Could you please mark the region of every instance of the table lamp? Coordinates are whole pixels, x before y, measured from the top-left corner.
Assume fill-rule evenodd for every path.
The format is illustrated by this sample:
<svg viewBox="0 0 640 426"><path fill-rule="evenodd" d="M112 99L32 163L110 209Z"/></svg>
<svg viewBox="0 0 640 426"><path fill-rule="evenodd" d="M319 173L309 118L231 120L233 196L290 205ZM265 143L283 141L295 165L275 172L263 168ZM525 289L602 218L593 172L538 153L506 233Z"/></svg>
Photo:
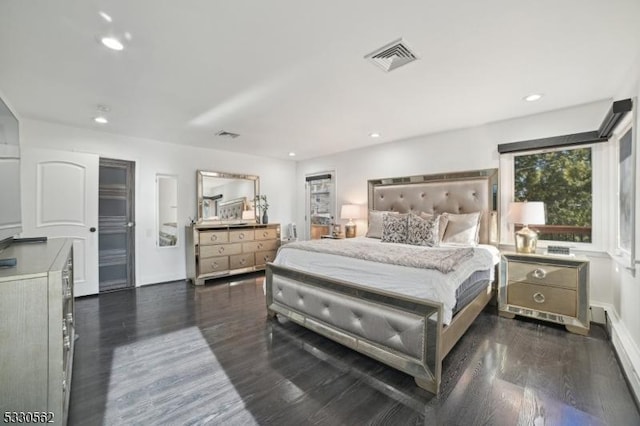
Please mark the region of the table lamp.
<svg viewBox="0 0 640 426"><path fill-rule="evenodd" d="M517 253L535 253L537 247L538 233L528 228L528 225L544 225L546 221L545 218L545 210L543 202L514 202L510 203L507 217L509 222L513 224L522 224L523 228L515 233L515 245Z"/></svg>
<svg viewBox="0 0 640 426"><path fill-rule="evenodd" d="M345 238L352 238L356 236L356 225L352 220L360 218L360 206L353 204L346 204L342 205L340 218L349 220L345 227Z"/></svg>

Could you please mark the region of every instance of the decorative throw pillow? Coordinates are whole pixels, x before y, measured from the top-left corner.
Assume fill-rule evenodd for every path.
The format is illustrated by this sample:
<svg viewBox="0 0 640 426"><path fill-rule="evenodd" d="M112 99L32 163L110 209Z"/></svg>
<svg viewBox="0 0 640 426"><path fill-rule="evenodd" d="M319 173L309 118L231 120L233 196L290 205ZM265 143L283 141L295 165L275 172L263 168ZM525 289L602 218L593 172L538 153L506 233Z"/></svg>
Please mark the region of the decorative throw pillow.
<svg viewBox="0 0 640 426"><path fill-rule="evenodd" d="M383 216L388 214L392 214L397 215L397 212L383 211L370 210L369 213L368 223L368 227L366 237L373 238L382 238L383 230Z"/></svg>
<svg viewBox="0 0 640 426"><path fill-rule="evenodd" d="M432 217L428 219L425 219L417 215L410 213L408 217L408 223L407 244L427 246L435 246L439 245L439 223L440 221L439 216Z"/></svg>
<svg viewBox="0 0 640 426"><path fill-rule="evenodd" d="M385 214L383 217L383 231L381 241L383 242L402 243L406 243L407 239L407 215L391 214Z"/></svg>
<svg viewBox="0 0 640 426"><path fill-rule="evenodd" d="M448 213L448 223L442 243L452 243L470 245L478 245L479 229L481 212L473 212L475 213L461 214L454 214Z"/></svg>
<svg viewBox="0 0 640 426"><path fill-rule="evenodd" d="M442 241L445 233L448 222L448 213L444 213L436 216L439 217L438 232L438 241ZM424 212L420 212L420 217L424 219L430 219L437 215Z"/></svg>

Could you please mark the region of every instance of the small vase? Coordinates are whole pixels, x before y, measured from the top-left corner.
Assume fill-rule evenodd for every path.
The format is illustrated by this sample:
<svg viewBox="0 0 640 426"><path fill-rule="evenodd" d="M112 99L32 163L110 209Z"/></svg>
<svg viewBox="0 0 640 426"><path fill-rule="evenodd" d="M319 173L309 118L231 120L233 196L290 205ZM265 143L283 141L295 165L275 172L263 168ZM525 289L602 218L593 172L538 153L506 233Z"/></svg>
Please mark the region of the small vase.
<svg viewBox="0 0 640 426"><path fill-rule="evenodd" d="M262 224L268 224L268 217L266 209L263 213L262 218Z"/></svg>

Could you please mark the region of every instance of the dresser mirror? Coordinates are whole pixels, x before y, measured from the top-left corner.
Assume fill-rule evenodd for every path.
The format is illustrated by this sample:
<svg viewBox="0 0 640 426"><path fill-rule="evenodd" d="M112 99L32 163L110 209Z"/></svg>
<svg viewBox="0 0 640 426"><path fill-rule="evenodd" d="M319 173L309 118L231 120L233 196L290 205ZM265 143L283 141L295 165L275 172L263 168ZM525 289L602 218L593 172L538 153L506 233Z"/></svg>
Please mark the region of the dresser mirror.
<svg viewBox="0 0 640 426"><path fill-rule="evenodd" d="M259 192L259 176L207 171L198 170L197 175L197 206L198 222L227 223L255 223L257 215L254 199Z"/></svg>
<svg viewBox="0 0 640 426"><path fill-rule="evenodd" d="M156 181L157 207L157 245L160 247L174 247L178 244L177 211L177 177L173 175L156 174Z"/></svg>

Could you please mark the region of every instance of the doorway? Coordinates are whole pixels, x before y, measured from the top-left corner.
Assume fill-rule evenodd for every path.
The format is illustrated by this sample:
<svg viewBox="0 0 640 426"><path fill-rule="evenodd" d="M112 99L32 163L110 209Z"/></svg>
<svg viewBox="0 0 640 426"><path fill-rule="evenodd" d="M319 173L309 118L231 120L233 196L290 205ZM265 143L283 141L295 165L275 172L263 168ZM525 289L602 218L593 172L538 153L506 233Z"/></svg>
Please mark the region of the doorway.
<svg viewBox="0 0 640 426"><path fill-rule="evenodd" d="M335 172L329 171L305 176L306 186L306 212L307 228L306 232L309 239L318 239L325 235L331 234L331 229L335 220L335 199L336 195L335 188Z"/></svg>
<svg viewBox="0 0 640 426"><path fill-rule="evenodd" d="M104 158L100 158L99 165L99 281L99 293L135 287L135 183L135 162Z"/></svg>

